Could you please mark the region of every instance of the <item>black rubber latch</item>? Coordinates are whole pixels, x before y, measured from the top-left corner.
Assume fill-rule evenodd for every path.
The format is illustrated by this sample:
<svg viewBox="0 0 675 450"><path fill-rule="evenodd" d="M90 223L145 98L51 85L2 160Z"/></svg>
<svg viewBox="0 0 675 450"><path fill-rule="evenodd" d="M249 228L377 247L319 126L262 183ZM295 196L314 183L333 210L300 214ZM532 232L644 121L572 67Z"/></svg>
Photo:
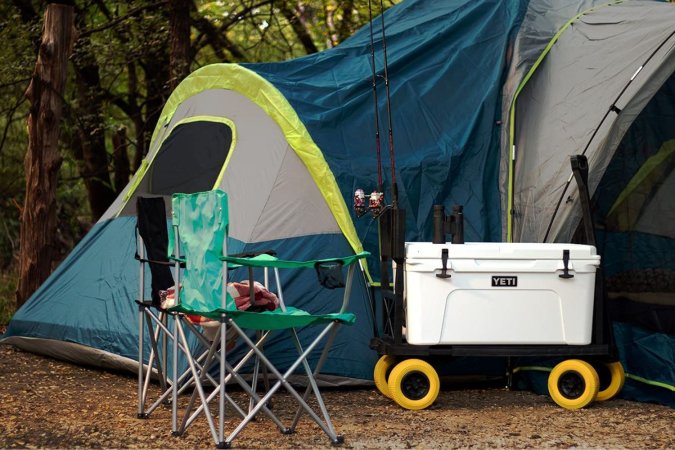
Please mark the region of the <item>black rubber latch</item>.
<svg viewBox="0 0 675 450"><path fill-rule="evenodd" d="M436 274L436 277L445 279L447 278L451 278L451 275L447 273L447 264L449 256L449 253L447 248L443 248L441 257L442 263L442 270L440 274Z"/></svg>
<svg viewBox="0 0 675 450"><path fill-rule="evenodd" d="M574 277L574 275L569 273L569 265L570 253L568 249L564 249L566 250L563 250L563 262L564 266L563 273L559 275L559 277L565 279L569 279Z"/></svg>

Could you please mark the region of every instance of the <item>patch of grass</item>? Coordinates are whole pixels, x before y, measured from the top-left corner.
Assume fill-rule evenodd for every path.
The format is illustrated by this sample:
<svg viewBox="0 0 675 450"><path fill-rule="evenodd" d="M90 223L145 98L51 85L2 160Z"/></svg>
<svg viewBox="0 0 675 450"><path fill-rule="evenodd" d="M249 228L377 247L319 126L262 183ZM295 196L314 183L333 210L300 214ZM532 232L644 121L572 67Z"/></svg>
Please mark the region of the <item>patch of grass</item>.
<svg viewBox="0 0 675 450"><path fill-rule="evenodd" d="M17 276L15 271L9 271L7 272L0 272L0 326L4 326L8 324L15 311L15 293Z"/></svg>

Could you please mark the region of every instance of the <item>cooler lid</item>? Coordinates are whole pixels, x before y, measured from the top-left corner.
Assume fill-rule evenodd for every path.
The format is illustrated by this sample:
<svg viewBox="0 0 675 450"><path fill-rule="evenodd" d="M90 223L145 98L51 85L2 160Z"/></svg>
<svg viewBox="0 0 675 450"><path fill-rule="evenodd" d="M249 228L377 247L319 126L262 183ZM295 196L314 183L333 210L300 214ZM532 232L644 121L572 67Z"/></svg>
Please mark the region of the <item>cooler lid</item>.
<svg viewBox="0 0 675 450"><path fill-rule="evenodd" d="M439 258L444 248L448 248L448 257L454 259L562 259L564 249L569 250L570 260L579 259L600 259L594 246L578 244L552 243L485 243L481 242L460 244L435 244L428 242L406 242L406 259L435 259Z"/></svg>

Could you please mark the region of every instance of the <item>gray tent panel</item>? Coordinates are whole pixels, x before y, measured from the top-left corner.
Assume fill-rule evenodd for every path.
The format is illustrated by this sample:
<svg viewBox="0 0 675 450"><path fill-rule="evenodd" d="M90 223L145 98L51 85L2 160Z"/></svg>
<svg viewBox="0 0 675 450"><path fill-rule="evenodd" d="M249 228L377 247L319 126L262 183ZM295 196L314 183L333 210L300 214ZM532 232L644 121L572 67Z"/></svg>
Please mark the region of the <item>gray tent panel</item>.
<svg viewBox="0 0 675 450"><path fill-rule="evenodd" d="M651 99L655 96L666 81L675 71L675 34L671 34L666 46L661 47L651 61L654 65L648 70L643 69L638 76L644 76L643 83L632 83L615 104L621 112L615 120L606 121L598 130L598 135L603 137L593 152L595 145L591 146L587 154L589 158L589 188L593 194L616 150L626 133ZM581 219L581 209L577 203L576 185L572 185L565 197L572 200L565 201L551 226L550 240L561 241L570 241ZM675 33L675 14L670 17L673 33Z"/></svg>
<svg viewBox="0 0 675 450"><path fill-rule="evenodd" d="M508 211L508 180L512 149L510 147L510 110L520 84L542 55L546 47L571 19L582 13L606 6L607 2L603 0L589 0L574 2L561 2L557 0L530 0L520 29L513 42L513 53L506 80L503 87L502 116L506 125L501 128L502 156L500 163L499 183L501 187L501 199L502 211ZM501 239L507 240L507 230L504 226Z"/></svg>
<svg viewBox="0 0 675 450"><path fill-rule="evenodd" d="M166 186L157 180L176 171L172 170L164 171L157 165L165 160L163 154L172 149L168 146L181 128L211 125L210 130L218 126L232 128L234 147L229 153L224 149L218 156L228 155L227 165L219 187L228 193L232 215L237 217L231 223L230 234L233 238L250 243L325 233L341 233L336 221L307 169L295 152L289 145L279 126L262 108L240 93L223 89L211 89L196 94L183 102L155 140L149 156L150 167L134 194L166 195L171 193L164 189L156 190L156 186ZM183 157L193 158L199 153L188 145L179 145ZM210 158L208 163L214 165L209 175L222 172L222 160L217 158ZM135 202L129 200L122 214L134 214ZM217 177L208 176L213 181L209 187L201 186L201 190L212 189ZM215 139L209 141L230 145L226 139Z"/></svg>
<svg viewBox="0 0 675 450"><path fill-rule="evenodd" d="M568 156L586 151L591 169L589 183L592 193L620 140L645 105L672 72L675 13L673 7L658 8L654 3L633 2L599 9L583 16L561 35L545 61L522 91L516 107L516 167L514 175L514 241L544 241L549 219L553 217L559 199L564 199L547 240L569 240L579 220L574 186L565 191L566 182L571 176ZM644 21L649 21L649 27L641 26Z"/></svg>
<svg viewBox="0 0 675 450"><path fill-rule="evenodd" d="M573 2L562 2L558 0L530 0L521 28L514 42L512 61L507 82L507 98L511 99L514 91L520 81L534 64L547 44L554 38L555 33L563 27L569 20L577 15L594 7L601 7L606 4L607 0L588 0Z"/></svg>
<svg viewBox="0 0 675 450"><path fill-rule="evenodd" d="M287 148L280 168L273 187L257 223L251 234L251 242L256 242L291 237L313 235L319 233L341 233L339 227L317 187L300 159L292 149Z"/></svg>

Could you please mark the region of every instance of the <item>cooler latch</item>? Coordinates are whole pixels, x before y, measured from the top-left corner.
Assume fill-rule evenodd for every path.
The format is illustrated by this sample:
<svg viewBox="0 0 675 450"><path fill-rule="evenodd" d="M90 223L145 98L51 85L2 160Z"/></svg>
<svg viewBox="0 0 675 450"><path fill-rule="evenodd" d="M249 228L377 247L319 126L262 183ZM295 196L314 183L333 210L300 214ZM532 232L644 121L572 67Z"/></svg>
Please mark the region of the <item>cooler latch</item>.
<svg viewBox="0 0 675 450"><path fill-rule="evenodd" d="M436 277L445 279L447 278L451 278L451 275L447 273L448 269L447 265L449 256L449 253L447 248L443 248L445 249L442 249L442 256L441 254L442 266L441 272L440 274L436 274Z"/></svg>
<svg viewBox="0 0 675 450"><path fill-rule="evenodd" d="M569 271L569 266L570 252L568 249L564 249L566 250L563 250L563 263L564 267L563 269L563 273L558 276L561 278L566 279L573 278L575 274L570 274Z"/></svg>

